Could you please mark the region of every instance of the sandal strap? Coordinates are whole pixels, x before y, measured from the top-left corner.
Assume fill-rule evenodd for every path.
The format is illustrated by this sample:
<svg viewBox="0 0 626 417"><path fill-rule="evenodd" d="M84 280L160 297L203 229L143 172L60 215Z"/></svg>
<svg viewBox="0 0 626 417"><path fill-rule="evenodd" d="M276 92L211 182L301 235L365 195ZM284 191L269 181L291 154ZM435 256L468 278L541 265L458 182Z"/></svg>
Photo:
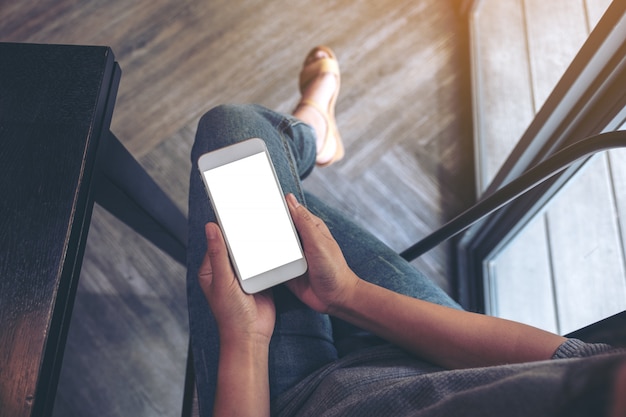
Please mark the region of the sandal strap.
<svg viewBox="0 0 626 417"><path fill-rule="evenodd" d="M331 123L330 122L329 116L327 113L327 109L324 108L320 105L314 101L309 99L302 99L299 104L300 105L308 105L314 107L322 116L327 124Z"/></svg>
<svg viewBox="0 0 626 417"><path fill-rule="evenodd" d="M323 118L326 124L326 133L321 149L319 149L317 153L318 155L323 154L326 152L330 142L330 137L334 135L337 141L336 145L338 148L342 145L340 143L341 139L338 135L338 133L333 125L327 110L317 103L309 99L304 99L300 101L299 105L308 105L316 109ZM338 153L343 151L336 150L335 157L331 160L334 161Z"/></svg>
<svg viewBox="0 0 626 417"><path fill-rule="evenodd" d="M330 73L336 76L339 81L340 74L339 65L337 60L333 58L322 58L310 64L301 71L299 78L299 84L300 92L303 93L312 80L321 74Z"/></svg>

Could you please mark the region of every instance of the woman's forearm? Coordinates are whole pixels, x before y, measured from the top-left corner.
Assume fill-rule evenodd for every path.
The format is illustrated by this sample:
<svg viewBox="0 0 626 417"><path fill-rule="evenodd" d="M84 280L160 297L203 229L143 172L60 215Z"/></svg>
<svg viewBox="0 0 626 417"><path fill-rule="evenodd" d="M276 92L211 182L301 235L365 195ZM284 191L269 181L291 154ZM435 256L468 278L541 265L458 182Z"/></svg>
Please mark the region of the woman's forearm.
<svg viewBox="0 0 626 417"><path fill-rule="evenodd" d="M227 342L220 345L217 388L214 409L214 416L270 416L269 395L268 354L269 346L264 343L242 342Z"/></svg>
<svg viewBox="0 0 626 417"><path fill-rule="evenodd" d="M339 306L335 306L331 314L352 323L410 351L420 357L450 369L474 367L549 359L565 338L533 327L510 321L493 317L457 310L401 295L362 280L360 280L346 302Z"/></svg>

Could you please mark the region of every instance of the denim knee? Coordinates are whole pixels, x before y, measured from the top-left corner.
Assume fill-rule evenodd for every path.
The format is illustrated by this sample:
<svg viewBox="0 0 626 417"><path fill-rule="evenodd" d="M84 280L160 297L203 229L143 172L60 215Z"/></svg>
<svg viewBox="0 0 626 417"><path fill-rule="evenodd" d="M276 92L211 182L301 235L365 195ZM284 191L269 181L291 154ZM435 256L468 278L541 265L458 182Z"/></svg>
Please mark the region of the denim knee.
<svg viewBox="0 0 626 417"><path fill-rule="evenodd" d="M204 114L199 120L196 138L192 151L192 157L198 157L203 153L250 138L252 131L259 131L258 126L253 129L250 126L256 123L266 123L263 119L259 117L257 106L251 105L237 105L227 104L215 107Z"/></svg>
<svg viewBox="0 0 626 417"><path fill-rule="evenodd" d="M312 130L308 125L292 116L279 113L255 104L227 104L218 106L205 113L200 119L194 145L192 151L192 157L195 161L201 154L251 138L256 137L264 140L275 163L280 160L282 155L288 154L296 168L296 172L300 179L305 178L311 171L315 164L316 149L315 138Z"/></svg>

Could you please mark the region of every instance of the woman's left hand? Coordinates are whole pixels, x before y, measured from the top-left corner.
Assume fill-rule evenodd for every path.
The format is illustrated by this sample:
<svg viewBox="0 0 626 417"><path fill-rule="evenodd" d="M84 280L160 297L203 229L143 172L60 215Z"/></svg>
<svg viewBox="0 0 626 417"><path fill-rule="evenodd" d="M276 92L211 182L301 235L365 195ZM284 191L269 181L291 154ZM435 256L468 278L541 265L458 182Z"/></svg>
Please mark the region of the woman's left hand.
<svg viewBox="0 0 626 417"><path fill-rule="evenodd" d="M221 343L230 342L259 342L269 344L274 329L275 317L275 308L272 296L271 289L252 295L244 293L239 284L232 268L223 236L218 225L214 223L209 223L204 227L207 239L207 251L199 271L199 282L218 325Z"/></svg>

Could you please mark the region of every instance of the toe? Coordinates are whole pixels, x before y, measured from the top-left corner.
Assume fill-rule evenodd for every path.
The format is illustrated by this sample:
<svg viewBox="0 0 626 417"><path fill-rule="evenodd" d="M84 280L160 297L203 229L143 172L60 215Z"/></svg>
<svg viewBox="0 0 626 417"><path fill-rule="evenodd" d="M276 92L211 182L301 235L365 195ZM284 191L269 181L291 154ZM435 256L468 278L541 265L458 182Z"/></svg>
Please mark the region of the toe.
<svg viewBox="0 0 626 417"><path fill-rule="evenodd" d="M312 50L307 57L305 61L305 66L321 59L327 58L331 58L332 56L324 49L319 47Z"/></svg>

